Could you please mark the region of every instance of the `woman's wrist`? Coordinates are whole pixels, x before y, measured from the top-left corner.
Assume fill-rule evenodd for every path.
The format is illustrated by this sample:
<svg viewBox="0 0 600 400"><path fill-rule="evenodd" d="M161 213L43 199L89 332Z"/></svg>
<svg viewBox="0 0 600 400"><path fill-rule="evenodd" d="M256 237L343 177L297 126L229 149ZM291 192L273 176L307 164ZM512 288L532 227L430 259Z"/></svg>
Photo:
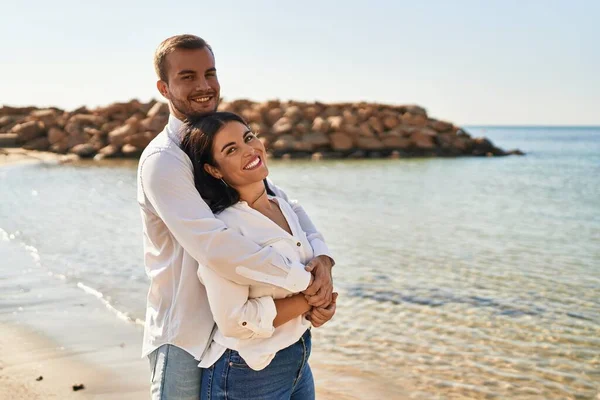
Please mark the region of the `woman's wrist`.
<svg viewBox="0 0 600 400"><path fill-rule="evenodd" d="M296 299L294 300L298 302L298 307L302 309L302 314L303 314L310 311L312 307L310 305L306 299L306 298L303 293L299 293L295 295L294 295Z"/></svg>

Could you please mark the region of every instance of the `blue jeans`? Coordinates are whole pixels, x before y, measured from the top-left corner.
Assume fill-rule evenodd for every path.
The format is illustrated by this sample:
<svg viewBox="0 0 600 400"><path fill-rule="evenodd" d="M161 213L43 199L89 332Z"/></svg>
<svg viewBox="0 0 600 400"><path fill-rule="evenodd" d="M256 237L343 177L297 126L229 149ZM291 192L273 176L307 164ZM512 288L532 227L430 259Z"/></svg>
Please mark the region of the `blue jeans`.
<svg viewBox="0 0 600 400"><path fill-rule="evenodd" d="M308 363L308 359L311 351L311 333L308 329L298 342L278 352L269 365L261 371L251 370L237 351L228 349L214 365L203 371L202 379L201 400L208 400L315 400L315 391L313 377Z"/></svg>
<svg viewBox="0 0 600 400"><path fill-rule="evenodd" d="M203 369L198 367L199 362L190 354L177 346L166 344L157 349L149 355L151 374L151 400L200 400L200 395L201 379Z"/></svg>

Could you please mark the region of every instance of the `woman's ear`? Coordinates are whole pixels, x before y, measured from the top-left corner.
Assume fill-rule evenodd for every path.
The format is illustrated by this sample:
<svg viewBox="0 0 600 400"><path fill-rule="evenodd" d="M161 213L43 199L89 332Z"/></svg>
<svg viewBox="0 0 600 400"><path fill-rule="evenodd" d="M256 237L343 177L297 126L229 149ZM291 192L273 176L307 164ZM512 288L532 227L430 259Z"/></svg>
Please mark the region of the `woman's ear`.
<svg viewBox="0 0 600 400"><path fill-rule="evenodd" d="M217 168L207 163L205 163L203 167L205 171L216 179L222 179L222 175L221 174Z"/></svg>

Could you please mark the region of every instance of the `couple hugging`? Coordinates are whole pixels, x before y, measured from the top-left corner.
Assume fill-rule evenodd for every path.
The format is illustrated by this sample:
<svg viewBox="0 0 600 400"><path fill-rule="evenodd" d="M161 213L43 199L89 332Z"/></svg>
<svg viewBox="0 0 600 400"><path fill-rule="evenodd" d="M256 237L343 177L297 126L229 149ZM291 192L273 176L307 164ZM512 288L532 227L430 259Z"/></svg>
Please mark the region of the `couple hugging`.
<svg viewBox="0 0 600 400"><path fill-rule="evenodd" d="M145 268L150 279L142 354L150 359L152 399L178 400L183 399L315 399L314 383L308 360L311 350L311 328L323 325L335 315L337 293L333 292L331 272L334 263L324 239L301 206L290 200L283 191L269 180L265 147L241 116L232 113L216 111L220 94L213 50L203 39L192 35L179 35L167 39L159 45L153 60L158 77L157 88L168 101L170 114L167 126L145 149L139 161L137 198L142 214Z"/></svg>

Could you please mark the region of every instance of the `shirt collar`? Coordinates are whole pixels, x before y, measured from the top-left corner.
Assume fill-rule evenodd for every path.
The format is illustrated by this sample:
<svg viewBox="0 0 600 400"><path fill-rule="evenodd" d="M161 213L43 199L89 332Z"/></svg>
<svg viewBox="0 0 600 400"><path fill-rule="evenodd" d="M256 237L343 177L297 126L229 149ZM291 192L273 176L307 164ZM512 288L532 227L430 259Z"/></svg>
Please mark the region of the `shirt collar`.
<svg viewBox="0 0 600 400"><path fill-rule="evenodd" d="M169 116L167 127L167 134L171 140L179 146L181 145L182 137L182 132L183 122L171 114Z"/></svg>

